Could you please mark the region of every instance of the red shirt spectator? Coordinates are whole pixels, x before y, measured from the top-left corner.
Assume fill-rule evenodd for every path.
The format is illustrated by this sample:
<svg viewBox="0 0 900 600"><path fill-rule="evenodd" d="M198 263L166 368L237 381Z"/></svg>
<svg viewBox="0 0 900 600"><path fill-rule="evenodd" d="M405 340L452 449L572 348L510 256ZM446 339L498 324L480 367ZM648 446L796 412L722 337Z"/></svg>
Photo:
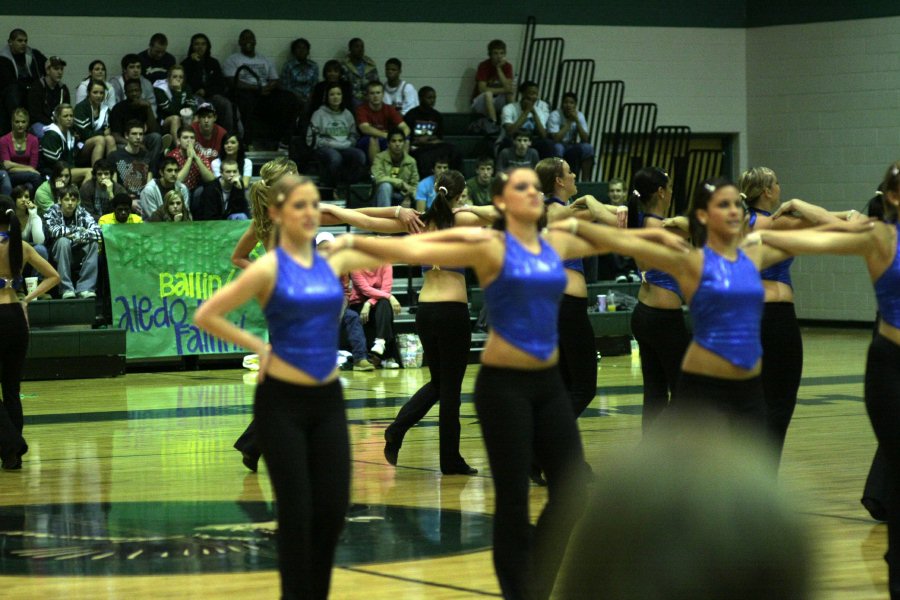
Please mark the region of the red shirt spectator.
<svg viewBox="0 0 900 600"><path fill-rule="evenodd" d="M12 133L0 137L0 168L2 168L3 162L7 161L36 169L38 165L40 148L38 139L33 135L29 133L26 134L26 143L24 152L18 152L15 147Z"/></svg>
<svg viewBox="0 0 900 600"><path fill-rule="evenodd" d="M498 87L503 86L497 75L496 67L491 58L488 58L481 62L478 66L475 78L475 85L472 96L473 99L480 94L479 90L478 83L482 81L486 82L489 88ZM501 68L508 81L513 79L513 67L509 62L505 62Z"/></svg>
<svg viewBox="0 0 900 600"><path fill-rule="evenodd" d="M377 111L373 110L367 102L360 105L356 108L356 120L358 124L367 123L379 130L387 132L393 127L403 123L403 119L399 112L392 106L386 104L382 104L381 109Z"/></svg>
<svg viewBox="0 0 900 600"><path fill-rule="evenodd" d="M216 124L213 125L212 131L209 137L203 135L199 122L195 121L191 126L196 135L196 152L211 161L219 157L219 152L227 132L224 128Z"/></svg>
<svg viewBox="0 0 900 600"><path fill-rule="evenodd" d="M367 301L374 305L379 298L390 299L393 280L392 264L385 264L371 270L363 270L352 272L350 276L353 283L349 298L349 305L359 304Z"/></svg>
<svg viewBox="0 0 900 600"><path fill-rule="evenodd" d="M183 183L191 191L195 190L200 180L200 173L196 165L192 165ZM179 169L181 169L189 159L185 155L181 148L177 148L167 153L167 156L174 158L178 163ZM199 158L211 173L211 160L198 153Z"/></svg>

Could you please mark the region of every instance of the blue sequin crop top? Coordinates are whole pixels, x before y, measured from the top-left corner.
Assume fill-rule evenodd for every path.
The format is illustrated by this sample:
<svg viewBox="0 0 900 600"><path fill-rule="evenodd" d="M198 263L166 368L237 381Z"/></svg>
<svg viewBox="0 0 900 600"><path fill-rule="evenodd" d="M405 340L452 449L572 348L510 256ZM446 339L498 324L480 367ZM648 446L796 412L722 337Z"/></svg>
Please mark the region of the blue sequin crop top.
<svg viewBox="0 0 900 600"><path fill-rule="evenodd" d="M326 260L314 251L312 265L306 269L277 246L277 273L275 287L264 311L268 324L272 352L286 362L320 381L325 379L335 368L339 338L340 317L344 298L343 288Z"/></svg>
<svg viewBox="0 0 900 600"><path fill-rule="evenodd" d="M874 285L878 308L882 319L893 327L900 328L900 224L895 224L898 242L894 258L890 266L877 280Z"/></svg>
<svg viewBox="0 0 900 600"><path fill-rule="evenodd" d="M642 273L643 280L648 283L675 293L680 297L683 297L680 288L676 279L667 273L654 269L650 269ZM644 227L646 217L653 217L662 221L664 217L651 213L638 213L639 227Z"/></svg>
<svg viewBox="0 0 900 600"><path fill-rule="evenodd" d="M792 287L792 282L790 272L790 268L795 259L792 257L768 267L760 271L760 275L763 280L780 282ZM750 212L749 223L750 229L753 231L758 215L771 216L771 213L760 209L749 207Z"/></svg>
<svg viewBox="0 0 900 600"><path fill-rule="evenodd" d="M500 274L484 290L485 303L488 309L489 326L513 346L541 360L548 360L557 348L559 304L566 285L566 278L560 257L545 240L540 239L541 251L536 255L531 253L510 233L506 231L504 261Z"/></svg>
<svg viewBox="0 0 900 600"><path fill-rule="evenodd" d="M584 275L584 266L582 258L569 258L562 261L564 268L576 271ZM552 204L558 204L562 206L566 206L564 202L560 198L553 196L544 198L545 206Z"/></svg>
<svg viewBox="0 0 900 600"><path fill-rule="evenodd" d="M762 355L760 330L764 301L764 290L756 265L739 249L737 259L733 262L718 254L708 247L704 247L704 260L702 274L698 287L690 303L690 308L694 331L694 342L738 367L749 370L754 367Z"/></svg>

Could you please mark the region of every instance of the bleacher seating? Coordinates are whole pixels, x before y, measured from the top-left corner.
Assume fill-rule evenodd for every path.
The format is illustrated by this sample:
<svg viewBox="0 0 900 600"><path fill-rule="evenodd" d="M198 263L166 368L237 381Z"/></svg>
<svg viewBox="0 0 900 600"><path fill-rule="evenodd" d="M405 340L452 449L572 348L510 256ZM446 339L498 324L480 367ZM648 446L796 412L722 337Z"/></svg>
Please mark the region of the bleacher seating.
<svg viewBox="0 0 900 600"><path fill-rule="evenodd" d="M125 374L126 344L125 331L117 328L94 328L96 312L96 303L94 299L34 301L29 306L30 338L23 376L24 380L112 377Z"/></svg>

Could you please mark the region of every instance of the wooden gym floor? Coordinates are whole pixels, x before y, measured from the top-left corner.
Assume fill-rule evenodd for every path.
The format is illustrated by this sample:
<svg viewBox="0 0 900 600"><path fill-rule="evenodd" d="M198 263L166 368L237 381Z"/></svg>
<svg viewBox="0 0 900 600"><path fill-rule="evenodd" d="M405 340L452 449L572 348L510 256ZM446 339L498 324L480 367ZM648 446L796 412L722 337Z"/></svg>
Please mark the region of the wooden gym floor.
<svg viewBox="0 0 900 600"><path fill-rule="evenodd" d="M275 598L278 594L272 539L271 490L264 466L258 475L248 473L231 445L251 417L253 386L246 370L130 374L117 379L27 382L23 386L27 438L31 447L21 472L0 472L0 598ZM382 431L401 405L424 381L426 370L343 372L353 448L353 504L333 575L333 599L443 599L499 596L489 550L493 489L471 397L478 365L470 365L463 388L462 455L481 472L475 477L441 476L437 468L437 408L406 437L397 469L384 462ZM862 400L862 382L868 334L865 330L804 329L805 357L804 379L784 455L780 481L797 495L800 512L810 521L817 535L816 598L886 599L886 527L873 521L858 502L875 445ZM640 438L640 371L629 356L602 358L598 395L579 423L590 463L599 471L611 451L636 444ZM545 502L545 489L531 488L533 513Z"/></svg>

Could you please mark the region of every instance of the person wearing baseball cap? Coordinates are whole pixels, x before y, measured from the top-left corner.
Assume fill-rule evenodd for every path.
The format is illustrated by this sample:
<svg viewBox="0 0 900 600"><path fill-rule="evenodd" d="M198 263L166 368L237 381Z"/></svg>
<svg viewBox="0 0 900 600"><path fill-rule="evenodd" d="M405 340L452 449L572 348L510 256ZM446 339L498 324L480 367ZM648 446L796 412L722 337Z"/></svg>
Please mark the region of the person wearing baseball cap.
<svg viewBox="0 0 900 600"><path fill-rule="evenodd" d="M45 66L45 75L39 80L38 84L32 86L28 91L27 106L31 119L31 131L40 140L43 136L45 127L53 123L53 111L59 104L71 104L71 98L69 90L62 82L66 62L58 56L52 56L47 59Z"/></svg>
<svg viewBox="0 0 900 600"><path fill-rule="evenodd" d="M217 119L217 112L214 106L208 102L204 102L199 105L196 112L197 118L191 125L195 133L198 153L206 157L211 161L219 157L219 150L226 134L226 130L216 123Z"/></svg>

